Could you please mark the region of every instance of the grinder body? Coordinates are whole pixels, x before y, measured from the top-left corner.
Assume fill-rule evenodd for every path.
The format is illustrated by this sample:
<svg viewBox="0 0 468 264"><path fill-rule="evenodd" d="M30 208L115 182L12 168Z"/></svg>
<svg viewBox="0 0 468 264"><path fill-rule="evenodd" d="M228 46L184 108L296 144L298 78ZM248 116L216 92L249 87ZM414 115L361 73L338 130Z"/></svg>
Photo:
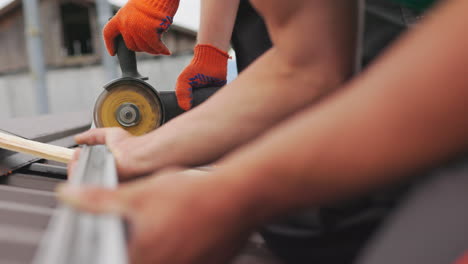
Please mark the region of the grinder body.
<svg viewBox="0 0 468 264"><path fill-rule="evenodd" d="M175 92L159 92L149 84L145 82L148 78L142 76L138 73L135 53L127 48L121 36L116 38L117 55L122 73L122 77L112 81L104 86L104 90L98 98L95 105L94 112L94 123L96 127L120 127L137 136L145 134L161 126L166 122L175 117L186 112L178 106ZM209 87L205 88L194 89L193 96L193 105L196 106L200 104L217 91L220 87Z"/></svg>

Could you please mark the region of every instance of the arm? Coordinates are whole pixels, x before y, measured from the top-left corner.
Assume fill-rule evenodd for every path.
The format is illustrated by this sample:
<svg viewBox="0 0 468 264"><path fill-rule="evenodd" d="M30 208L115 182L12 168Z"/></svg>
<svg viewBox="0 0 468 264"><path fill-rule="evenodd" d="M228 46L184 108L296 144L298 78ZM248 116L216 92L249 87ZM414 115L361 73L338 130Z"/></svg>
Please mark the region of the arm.
<svg viewBox="0 0 468 264"><path fill-rule="evenodd" d="M355 1L298 1L288 1L288 6L294 7L295 16L290 16L283 11L271 10L263 14L268 17L267 22L270 27L278 27L272 32L275 46L230 84L216 94L201 106L180 117L173 120L161 128L137 140L141 142L124 153L137 149L140 168L145 172L172 165L195 165L204 164L215 160L225 153L251 140L280 121L332 90L349 77L352 71L355 33ZM285 2L277 0L268 4L282 6Z"/></svg>
<svg viewBox="0 0 468 264"><path fill-rule="evenodd" d="M194 55L192 60L179 76L175 88L179 107L187 111L192 108L193 91L198 88L211 87L220 87L225 85L227 81L227 64L229 57L227 50L229 49L230 41L240 0L203 0L201 3L201 18L197 44L194 49Z"/></svg>
<svg viewBox="0 0 468 264"><path fill-rule="evenodd" d="M341 91L318 106L307 109L297 116L289 120L255 143L238 151L219 163L219 172L228 182L237 179L239 190L232 196L243 197L250 202L250 211L259 212L261 220L289 210L317 205L366 191L371 188L396 181L404 176L436 165L467 150L468 146L468 48L468 37L465 33L468 23L465 17L468 10L468 2L461 0L452 0L433 14L413 32L407 35L400 41L367 71Z"/></svg>
<svg viewBox="0 0 468 264"><path fill-rule="evenodd" d="M200 29L198 33L198 37L197 44L210 44L222 50L227 51L230 46L230 41L240 0L201 0L201 14ZM220 18L220 14L222 14L222 18Z"/></svg>
<svg viewBox="0 0 468 264"><path fill-rule="evenodd" d="M468 57L468 37L465 33L468 22L464 17L468 9L466 0L453 0L431 19L401 41L368 71L341 91L318 106L306 110L281 125L251 145L239 150L220 162L218 169L199 177L182 173L170 172L121 186L117 191L65 188L60 189L59 197L77 207L93 212L104 212L126 216L131 226L130 254L140 263L224 263L235 254L252 230L272 217L291 210L320 204L361 192L372 187L393 181L418 169L430 166L468 149L468 123L466 102L468 97L468 77L466 73ZM187 208L196 208L198 213L187 215ZM156 245L164 245L163 250L150 250Z"/></svg>

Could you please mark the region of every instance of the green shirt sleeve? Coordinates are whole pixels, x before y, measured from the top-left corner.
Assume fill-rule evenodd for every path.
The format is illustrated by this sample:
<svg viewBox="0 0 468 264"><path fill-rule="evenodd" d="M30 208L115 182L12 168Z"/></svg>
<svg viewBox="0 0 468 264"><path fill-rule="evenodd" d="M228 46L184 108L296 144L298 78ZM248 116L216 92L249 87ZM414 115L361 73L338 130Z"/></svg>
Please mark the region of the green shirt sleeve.
<svg viewBox="0 0 468 264"><path fill-rule="evenodd" d="M409 8L419 11L424 11L433 5L437 0L391 0L391 1L400 3L401 4L405 5Z"/></svg>

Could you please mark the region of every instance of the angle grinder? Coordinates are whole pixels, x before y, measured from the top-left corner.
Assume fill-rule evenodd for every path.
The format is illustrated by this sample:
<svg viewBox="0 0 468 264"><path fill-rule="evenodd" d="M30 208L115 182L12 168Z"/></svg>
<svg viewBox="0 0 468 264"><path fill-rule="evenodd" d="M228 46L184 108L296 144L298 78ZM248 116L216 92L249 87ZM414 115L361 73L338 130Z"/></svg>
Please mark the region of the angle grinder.
<svg viewBox="0 0 468 264"><path fill-rule="evenodd" d="M145 81L149 79L143 76L138 72L135 52L128 49L125 44L124 39L120 36L116 38L117 55L122 73L122 77L112 81L104 86L104 90L97 99L94 109L94 123L96 127L120 127L137 136L145 134L161 126L171 119L185 112L178 105L175 92L159 92ZM208 87L204 88L194 89L193 96L193 107L200 104L217 91L220 87Z"/></svg>

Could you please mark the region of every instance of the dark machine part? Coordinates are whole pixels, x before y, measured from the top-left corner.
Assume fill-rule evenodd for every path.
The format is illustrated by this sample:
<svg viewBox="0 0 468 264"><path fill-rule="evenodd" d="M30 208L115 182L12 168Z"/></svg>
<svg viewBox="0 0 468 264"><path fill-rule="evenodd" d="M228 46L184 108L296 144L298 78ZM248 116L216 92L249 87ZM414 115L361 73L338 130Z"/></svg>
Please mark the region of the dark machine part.
<svg viewBox="0 0 468 264"><path fill-rule="evenodd" d="M168 122L173 118L185 112L185 110L181 109L178 105L176 96L174 92L163 91L158 93L159 95L165 110L164 113L164 123ZM216 92L218 91L219 87L210 87L206 88L195 89L193 93L193 105L196 106L200 105L202 103Z"/></svg>
<svg viewBox="0 0 468 264"><path fill-rule="evenodd" d="M121 36L117 37L117 54L122 72L122 77L111 82L104 87L105 91L99 96L95 105L94 114L94 122L97 127L120 127L128 131L134 135L142 135L151 131L159 127L176 116L186 112L178 106L176 96L174 92L166 92L160 93L145 81L149 79L143 76L138 72L135 52L132 51L127 48ZM194 107L200 104L217 91L220 87L208 87L194 90Z"/></svg>
<svg viewBox="0 0 468 264"><path fill-rule="evenodd" d="M265 52L272 47L272 43L269 37L268 31L262 18L251 5L249 0L241 0L240 3L231 40L234 51L235 49L237 68L239 73L243 71L248 66Z"/></svg>

